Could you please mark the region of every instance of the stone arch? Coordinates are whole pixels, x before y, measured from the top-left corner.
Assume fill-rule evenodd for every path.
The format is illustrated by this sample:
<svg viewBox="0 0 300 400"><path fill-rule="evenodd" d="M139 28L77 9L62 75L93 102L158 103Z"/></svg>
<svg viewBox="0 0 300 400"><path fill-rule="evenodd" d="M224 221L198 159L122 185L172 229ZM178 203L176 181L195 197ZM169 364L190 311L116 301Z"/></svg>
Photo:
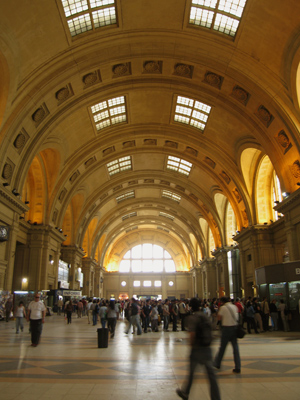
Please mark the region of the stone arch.
<svg viewBox="0 0 300 400"><path fill-rule="evenodd" d="M159 231L155 231L147 229L142 229L142 230L133 232L125 237L123 237L108 248L105 253L105 259L103 260L103 264L106 270L112 272L117 272L119 264L123 257L129 249L139 244L148 243L156 244L162 247L168 251L174 260L177 272L182 271L189 271L190 267L189 263L190 261L190 255L188 249L173 236L164 233Z"/></svg>
<svg viewBox="0 0 300 400"><path fill-rule="evenodd" d="M45 208L46 194L46 180L44 166L41 157L37 156L33 159L28 171L26 180L23 189L22 194L22 198L29 202L29 206L30 208L25 219L33 223L41 224L44 223L45 214L44 212Z"/></svg>
<svg viewBox="0 0 300 400"><path fill-rule="evenodd" d="M247 148L242 151L240 158L240 162L243 175L247 190L250 196L252 195L253 189L253 184L255 177L255 173L259 159L261 156L261 150L251 147L252 148Z"/></svg>

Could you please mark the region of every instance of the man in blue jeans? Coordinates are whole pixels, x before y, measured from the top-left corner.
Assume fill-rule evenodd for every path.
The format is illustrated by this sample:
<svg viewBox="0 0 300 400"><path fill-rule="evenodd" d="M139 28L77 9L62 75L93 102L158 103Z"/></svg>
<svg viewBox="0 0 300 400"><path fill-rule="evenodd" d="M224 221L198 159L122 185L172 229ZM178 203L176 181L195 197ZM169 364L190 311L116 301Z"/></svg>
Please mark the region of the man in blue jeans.
<svg viewBox="0 0 300 400"><path fill-rule="evenodd" d="M238 314L238 310L236 306L226 297L221 297L221 306L218 312L218 318L221 322L221 342L220 347L218 353L215 358L214 363L215 368L220 369L222 359L224 355L228 342L231 342L233 348L235 367L233 370L234 373L241 373L241 364L238 345L237 340L237 334Z"/></svg>
<svg viewBox="0 0 300 400"><path fill-rule="evenodd" d="M131 302L130 311L131 316L130 316L129 320L129 324L127 329L125 332L127 335L130 330L131 326L132 325L137 327L137 335L141 335L142 333L142 329L140 323L140 314L139 316L140 311L140 307L139 307L135 298L132 298Z"/></svg>

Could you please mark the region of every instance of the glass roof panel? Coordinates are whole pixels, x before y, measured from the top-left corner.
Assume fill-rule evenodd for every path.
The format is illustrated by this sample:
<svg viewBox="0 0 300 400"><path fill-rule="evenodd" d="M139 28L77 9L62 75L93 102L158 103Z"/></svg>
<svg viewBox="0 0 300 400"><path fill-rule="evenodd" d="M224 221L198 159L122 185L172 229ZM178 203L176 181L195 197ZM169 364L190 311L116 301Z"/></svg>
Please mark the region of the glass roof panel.
<svg viewBox="0 0 300 400"><path fill-rule="evenodd" d="M115 0L61 0L65 15L69 28L72 37L82 33L109 25L117 25L117 17L116 13Z"/></svg>
<svg viewBox="0 0 300 400"><path fill-rule="evenodd" d="M92 113L96 128L98 131L107 127L113 125L120 123L127 122L127 114L126 107L125 96L121 96L114 98L106 100L108 101L103 101L94 105L90 107ZM101 123L97 122L101 121Z"/></svg>
<svg viewBox="0 0 300 400"><path fill-rule="evenodd" d="M206 28L220 32L230 37L234 37L237 31L247 0L192 0L192 4L190 12L189 24Z"/></svg>
<svg viewBox="0 0 300 400"><path fill-rule="evenodd" d="M203 103L199 101L180 96L177 96L177 103L175 108L174 121L180 123L187 124L200 130L204 132L205 124L207 123L209 114L210 114L211 108L210 106ZM194 118L187 118L191 116Z"/></svg>

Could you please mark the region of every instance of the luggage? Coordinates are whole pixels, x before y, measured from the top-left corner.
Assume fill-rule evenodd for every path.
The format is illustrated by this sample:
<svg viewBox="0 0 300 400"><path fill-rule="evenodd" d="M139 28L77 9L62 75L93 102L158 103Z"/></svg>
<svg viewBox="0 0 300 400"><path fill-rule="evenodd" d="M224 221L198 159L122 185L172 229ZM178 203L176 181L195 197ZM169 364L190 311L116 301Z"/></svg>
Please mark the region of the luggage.
<svg viewBox="0 0 300 400"><path fill-rule="evenodd" d="M108 328L99 328L97 329L98 335L98 348L107 348L108 346L108 336L109 332Z"/></svg>

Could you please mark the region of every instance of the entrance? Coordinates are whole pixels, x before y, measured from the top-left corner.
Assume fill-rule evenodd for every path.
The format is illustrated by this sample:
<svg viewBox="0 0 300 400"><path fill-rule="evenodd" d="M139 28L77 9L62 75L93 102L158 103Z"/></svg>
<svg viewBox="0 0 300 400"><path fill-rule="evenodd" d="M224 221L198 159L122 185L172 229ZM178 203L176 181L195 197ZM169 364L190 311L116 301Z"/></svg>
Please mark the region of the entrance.
<svg viewBox="0 0 300 400"><path fill-rule="evenodd" d="M150 299L151 300L157 300L157 301L162 299L162 295L158 294L160 295L137 295L137 298L142 301L145 301Z"/></svg>

